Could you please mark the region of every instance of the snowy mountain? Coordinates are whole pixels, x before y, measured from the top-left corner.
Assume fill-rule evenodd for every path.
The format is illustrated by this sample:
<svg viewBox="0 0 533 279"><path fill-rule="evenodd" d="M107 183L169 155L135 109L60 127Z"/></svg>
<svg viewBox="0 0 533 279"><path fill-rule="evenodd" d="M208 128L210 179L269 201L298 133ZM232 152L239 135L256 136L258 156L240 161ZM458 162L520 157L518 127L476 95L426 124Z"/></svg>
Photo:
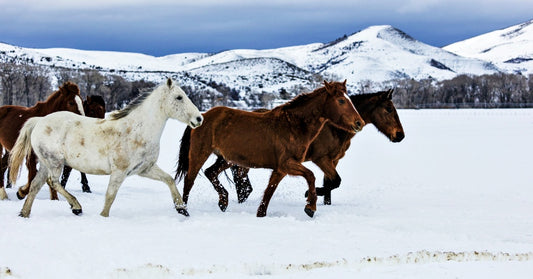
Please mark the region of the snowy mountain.
<svg viewBox="0 0 533 279"><path fill-rule="evenodd" d="M529 74L533 74L533 20L503 29L491 32L449 45L443 48L444 49L462 56L480 59L494 63L497 67L507 72L521 73L525 75Z"/></svg>
<svg viewBox="0 0 533 279"><path fill-rule="evenodd" d="M482 75L500 72L527 72L529 68L533 69L532 38L532 23L528 22L517 26L487 34L496 39L488 40L481 36L449 46L443 49L425 44L411 37L402 31L388 25L372 26L349 36L344 36L329 43L317 43L266 50L236 49L213 54L203 53L184 53L158 57L136 53L101 51L90 51L60 48L40 49L23 48L0 43L0 61L17 61L42 65L75 69L94 69L106 74L118 74L130 80L143 79L158 82L168 76L178 78L182 84L194 87L209 88L209 84L224 84L242 94L250 92L279 92L282 88L286 89L298 87L313 88L323 79L347 80L352 90L363 84L373 83L377 84L396 79L423 79L430 78L438 80L450 79L460 74Z"/></svg>

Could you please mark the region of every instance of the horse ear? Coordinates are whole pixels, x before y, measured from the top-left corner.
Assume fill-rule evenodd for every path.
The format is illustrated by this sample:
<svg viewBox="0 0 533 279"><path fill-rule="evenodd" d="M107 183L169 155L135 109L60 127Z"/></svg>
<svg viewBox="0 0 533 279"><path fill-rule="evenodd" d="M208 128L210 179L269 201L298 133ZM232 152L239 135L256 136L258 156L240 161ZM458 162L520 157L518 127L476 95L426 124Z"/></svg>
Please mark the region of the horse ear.
<svg viewBox="0 0 533 279"><path fill-rule="evenodd" d="M347 80L348 79L345 79L343 83L343 84L346 88Z"/></svg>
<svg viewBox="0 0 533 279"><path fill-rule="evenodd" d="M324 84L325 88L328 93L330 92L332 88L331 89L331 84L329 83L325 80L324 79Z"/></svg>
<svg viewBox="0 0 533 279"><path fill-rule="evenodd" d="M173 79L169 78L167 80L167 85L169 88L172 87L172 80Z"/></svg>
<svg viewBox="0 0 533 279"><path fill-rule="evenodd" d="M395 89L389 89L387 95L387 99L392 100L392 94L394 90Z"/></svg>

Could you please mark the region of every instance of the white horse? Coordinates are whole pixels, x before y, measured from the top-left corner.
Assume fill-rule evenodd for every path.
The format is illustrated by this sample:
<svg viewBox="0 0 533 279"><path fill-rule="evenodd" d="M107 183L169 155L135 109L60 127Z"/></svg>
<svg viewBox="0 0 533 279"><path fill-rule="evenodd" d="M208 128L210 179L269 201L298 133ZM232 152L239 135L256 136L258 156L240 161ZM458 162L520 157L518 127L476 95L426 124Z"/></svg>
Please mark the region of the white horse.
<svg viewBox="0 0 533 279"><path fill-rule="evenodd" d="M44 117L33 117L25 123L11 152L10 161L11 172L10 179L15 183L23 160L33 150L37 156L40 166L38 173L31 183L29 193L20 213L21 217L29 217L34 199L45 181L68 200L74 214L79 215L83 210L77 199L64 189L59 182L59 177L65 164L82 172L99 175L110 175L102 216L108 217L110 209L119 188L126 177L135 174L166 183L170 190L175 208L181 214L188 216L186 207L172 177L156 165L160 147L160 138L168 118L173 118L183 122L194 128L201 125L203 118L197 107L193 104L180 87L169 78L166 83L160 85L152 93L141 96L124 109L113 113L105 119L83 117L70 112L59 112L50 114Z"/></svg>

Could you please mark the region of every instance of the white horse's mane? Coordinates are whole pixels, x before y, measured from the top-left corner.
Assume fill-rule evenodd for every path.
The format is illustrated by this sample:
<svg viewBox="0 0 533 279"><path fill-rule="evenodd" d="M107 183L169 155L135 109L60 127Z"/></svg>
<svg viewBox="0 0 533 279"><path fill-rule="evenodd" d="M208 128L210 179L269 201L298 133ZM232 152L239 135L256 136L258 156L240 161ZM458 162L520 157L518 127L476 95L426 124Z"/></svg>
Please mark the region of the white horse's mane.
<svg viewBox="0 0 533 279"><path fill-rule="evenodd" d="M136 109L145 100L150 96L152 92L146 92L142 93L133 100L124 108L123 109L112 112L110 115L111 120L115 120L123 118L130 114L130 112Z"/></svg>

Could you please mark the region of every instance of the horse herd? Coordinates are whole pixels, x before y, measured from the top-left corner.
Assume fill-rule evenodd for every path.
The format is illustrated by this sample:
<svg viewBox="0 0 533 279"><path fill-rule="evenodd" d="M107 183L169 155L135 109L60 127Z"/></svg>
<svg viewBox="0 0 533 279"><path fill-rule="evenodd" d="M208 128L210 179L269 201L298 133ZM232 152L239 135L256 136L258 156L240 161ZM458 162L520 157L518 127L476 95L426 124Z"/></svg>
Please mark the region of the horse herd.
<svg viewBox="0 0 533 279"><path fill-rule="evenodd" d="M180 214L189 215L186 207L189 195L199 171L212 153L217 156L217 161L204 172L218 193L220 210L225 211L228 205L228 193L218 179L220 173L231 167L239 203L245 202L252 190L248 174L249 168L270 168L272 173L257 212L258 217L266 216L269 202L280 181L287 175L303 176L307 183L305 213L312 218L316 210L317 196L324 196L324 204L331 204L331 191L339 186L342 181L335 168L347 150L354 135L370 122L393 142L400 142L404 137L404 132L392 100L392 90L348 96L345 82L329 82L309 93L300 94L290 101L271 110L264 109L251 112L224 107L215 107L202 114L175 81L169 79L150 92L140 96L123 109L111 113L105 118L105 103L100 96L89 96L83 102L78 86L70 82L65 83L45 100L30 108L8 105L0 107L0 142L4 155L0 161L0 199L8 199L4 186L4 174L7 169L10 182L15 184L24 160L28 169L28 182L17 190L17 197L25 201L19 216L29 217L36 195L45 183L49 185L51 199L57 199L57 191L68 201L74 214L82 214L82 208L76 198L64 188L72 168L81 171L83 192L91 192L85 174L110 175L102 216L107 217L118 190L127 176L137 175L164 182L169 188L174 206ZM157 165L161 136L166 122L170 117L188 125L182 136L176 173L174 179ZM315 187L315 175L303 165L303 161L313 161L324 173L323 187ZM175 185L184 178L183 198Z"/></svg>

